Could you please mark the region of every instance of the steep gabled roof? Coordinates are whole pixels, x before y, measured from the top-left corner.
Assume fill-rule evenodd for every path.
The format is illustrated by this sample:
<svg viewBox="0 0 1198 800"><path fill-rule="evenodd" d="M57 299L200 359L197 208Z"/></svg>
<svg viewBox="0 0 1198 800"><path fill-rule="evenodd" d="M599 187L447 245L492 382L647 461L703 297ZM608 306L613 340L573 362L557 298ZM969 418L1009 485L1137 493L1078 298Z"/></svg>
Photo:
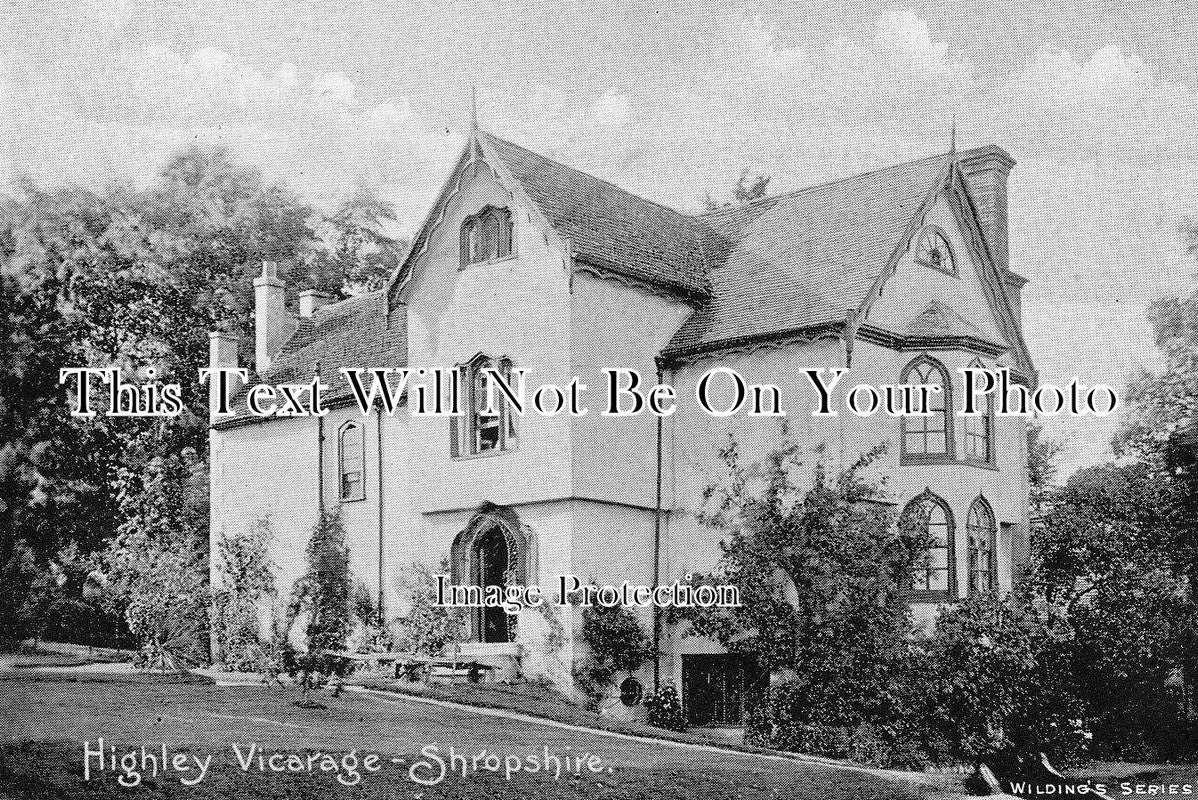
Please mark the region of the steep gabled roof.
<svg viewBox="0 0 1198 800"><path fill-rule="evenodd" d="M265 372L255 377L258 382L274 384L311 382L319 364L322 383L327 386L324 396L325 402L335 404L351 396L350 387L339 370L344 367L402 367L407 365L406 315L402 313L387 314L383 292L375 291L316 309L311 318L300 318L298 328ZM214 426L218 428L241 423L255 418L247 415L243 391L236 396L233 409L238 415L217 421Z"/></svg>
<svg viewBox="0 0 1198 800"><path fill-rule="evenodd" d="M569 167L475 128L431 211L414 238L408 256L392 278L388 290L388 297L405 284L435 227L440 223L445 206L460 187L464 168L475 159L485 159L501 177L515 183L509 189L523 194L555 235L568 242L574 259L604 270L633 278L700 301L708 296L702 239L704 227L697 219L628 192L608 182Z"/></svg>
<svg viewBox="0 0 1198 800"><path fill-rule="evenodd" d="M949 158L943 154L737 206L715 210L699 217L710 229L705 239L709 257L712 297L709 303L690 317L662 354L668 358L704 350L716 345L845 322L849 311L856 311L869 294L915 216L942 175Z"/></svg>
<svg viewBox="0 0 1198 800"><path fill-rule="evenodd" d="M479 131L480 140L497 156L558 233L570 241L576 259L638 279L679 290L688 295L706 296L708 290L702 245L703 225L695 218L630 193L608 182L566 166L488 133Z"/></svg>

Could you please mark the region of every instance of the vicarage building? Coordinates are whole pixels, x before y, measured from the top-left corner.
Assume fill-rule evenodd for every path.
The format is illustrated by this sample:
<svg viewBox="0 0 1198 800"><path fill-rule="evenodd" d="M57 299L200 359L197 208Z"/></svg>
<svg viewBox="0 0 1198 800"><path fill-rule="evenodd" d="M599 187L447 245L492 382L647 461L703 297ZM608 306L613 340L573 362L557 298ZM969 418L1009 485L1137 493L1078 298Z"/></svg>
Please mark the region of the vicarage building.
<svg viewBox="0 0 1198 800"><path fill-rule="evenodd" d="M719 556L719 535L696 520L705 488L721 475L720 451L733 436L746 460L759 459L783 441L778 419L713 416L684 401L671 417L484 414L484 369L526 369L535 382L599 384L608 367L628 367L693 399L696 379L714 366L728 366L752 381L779 385L789 408L811 407L807 367L852 367L844 384L936 383L945 386L932 415L910 418L789 415L789 436L846 465L883 441L889 449L880 463L898 512L919 507L936 544L912 585L917 613L930 618L937 603L978 590L1009 587L1028 550L1026 443L1023 419L955 415L962 367L1008 367L1015 379L1034 384L1035 374L1021 330L1020 293L1025 281L1007 263L1007 179L1014 160L996 145L935 156L695 216L643 199L474 127L401 266L384 290L335 303L312 291L301 293L295 311L284 305L285 286L269 264L255 283L257 380L307 383L319 369L332 411L325 417L215 419L211 431L211 535L235 534L269 514L282 594L305 571L305 545L322 508L340 507L354 568L390 617L403 611L402 572L415 561L435 567L448 558L455 583L556 585L557 575L572 574L607 584L662 584L711 569ZM711 641L666 624L660 630L657 678L676 682L694 723L738 724L743 710L744 666ZM546 676L568 689L579 627L577 613L562 613L566 644L551 658L543 645L547 622L537 610L475 612L464 653L499 666L505 675ZM464 388L465 415L452 419L377 413L362 416L340 367L454 367ZM227 334L212 334L212 366L235 366L238 342ZM637 677L652 683L652 662Z"/></svg>

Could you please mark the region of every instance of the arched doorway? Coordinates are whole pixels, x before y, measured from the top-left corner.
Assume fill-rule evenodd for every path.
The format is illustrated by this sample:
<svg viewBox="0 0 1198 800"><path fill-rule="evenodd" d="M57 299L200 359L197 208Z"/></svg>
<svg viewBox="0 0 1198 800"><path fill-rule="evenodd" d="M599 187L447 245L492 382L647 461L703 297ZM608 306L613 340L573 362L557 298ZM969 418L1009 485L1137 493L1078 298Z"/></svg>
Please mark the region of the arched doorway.
<svg viewBox="0 0 1198 800"><path fill-rule="evenodd" d="M482 587L495 586L506 587L509 579L510 563L507 539L498 527L493 527L475 536L471 546L472 584ZM475 609L474 629L480 641L487 643L508 642L511 628L509 616L503 608L486 607Z"/></svg>
<svg viewBox="0 0 1198 800"><path fill-rule="evenodd" d="M478 509L464 529L456 537L451 548L451 568L453 583L483 587L492 586L502 587L527 585L528 581L535 580L535 540L533 531L522 523L514 510L488 503ZM516 639L516 617L499 608L472 608L469 636L472 641L491 644L510 643Z"/></svg>

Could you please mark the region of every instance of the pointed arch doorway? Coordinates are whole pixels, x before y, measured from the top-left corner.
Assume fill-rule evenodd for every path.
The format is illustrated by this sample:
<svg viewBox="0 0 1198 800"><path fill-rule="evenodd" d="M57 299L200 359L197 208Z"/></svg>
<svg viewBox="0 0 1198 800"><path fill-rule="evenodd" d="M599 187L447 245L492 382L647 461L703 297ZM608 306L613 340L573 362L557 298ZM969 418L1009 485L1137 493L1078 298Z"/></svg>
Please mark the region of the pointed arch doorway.
<svg viewBox="0 0 1198 800"><path fill-rule="evenodd" d="M484 503L455 539L451 549L452 578L455 584L467 583L481 587L526 585L533 570L535 547L531 530L522 524L514 509ZM471 641L486 644L512 643L516 637L516 618L501 608L472 608L469 633Z"/></svg>

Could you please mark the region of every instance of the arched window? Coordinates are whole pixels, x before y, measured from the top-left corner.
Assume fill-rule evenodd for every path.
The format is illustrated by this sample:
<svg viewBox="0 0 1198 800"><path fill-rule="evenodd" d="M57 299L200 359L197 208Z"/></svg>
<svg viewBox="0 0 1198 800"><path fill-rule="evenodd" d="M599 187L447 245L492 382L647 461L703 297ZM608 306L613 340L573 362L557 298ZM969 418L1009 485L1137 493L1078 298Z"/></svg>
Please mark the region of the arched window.
<svg viewBox="0 0 1198 800"><path fill-rule="evenodd" d="M946 601L955 594L954 537L954 526L951 510L944 500L928 490L908 503L902 515L903 524L911 526L928 540L929 546L925 556L914 568L912 581L913 599L925 601Z"/></svg>
<svg viewBox="0 0 1198 800"><path fill-rule="evenodd" d="M338 436L338 458L340 482L340 497L342 501L363 500L365 496L363 427L355 422L347 422L340 428Z"/></svg>
<svg viewBox="0 0 1198 800"><path fill-rule="evenodd" d="M515 416L501 390L497 386L494 391L496 402L494 407L489 407L488 400L493 373L497 373L505 384L511 386L512 362L506 358L495 359L481 354L468 364L457 368L464 397L466 415L451 420L451 456L456 457L514 450L518 442Z"/></svg>
<svg viewBox="0 0 1198 800"><path fill-rule="evenodd" d="M957 273L954 257L950 246L944 233L937 226L929 225L924 227L919 236L916 251L916 261L922 265L954 275Z"/></svg>
<svg viewBox="0 0 1198 800"><path fill-rule="evenodd" d="M979 414L964 416L964 455L967 460L984 464L991 464L995 463L994 444L994 406L992 394L986 394L983 399ZM975 369L987 369L980 360L975 359L969 366Z"/></svg>
<svg viewBox="0 0 1198 800"><path fill-rule="evenodd" d="M901 444L901 461L910 463L951 461L954 457L953 445L952 404L952 386L947 372L939 363L927 356L919 356L903 370L900 383L916 386L940 386L940 391L928 391L926 406L919 402L918 392L912 392L916 407L910 410L922 410L930 413L916 415L908 414L900 418Z"/></svg>
<svg viewBox="0 0 1198 800"><path fill-rule="evenodd" d="M993 590L997 586L996 553L996 531L993 512L984 498L978 497L970 506L967 519L969 578L969 590L971 594Z"/></svg>
<svg viewBox="0 0 1198 800"><path fill-rule="evenodd" d="M477 263L481 263L512 255L512 223L509 209L488 206L475 214L464 219L461 229L461 267Z"/></svg>

